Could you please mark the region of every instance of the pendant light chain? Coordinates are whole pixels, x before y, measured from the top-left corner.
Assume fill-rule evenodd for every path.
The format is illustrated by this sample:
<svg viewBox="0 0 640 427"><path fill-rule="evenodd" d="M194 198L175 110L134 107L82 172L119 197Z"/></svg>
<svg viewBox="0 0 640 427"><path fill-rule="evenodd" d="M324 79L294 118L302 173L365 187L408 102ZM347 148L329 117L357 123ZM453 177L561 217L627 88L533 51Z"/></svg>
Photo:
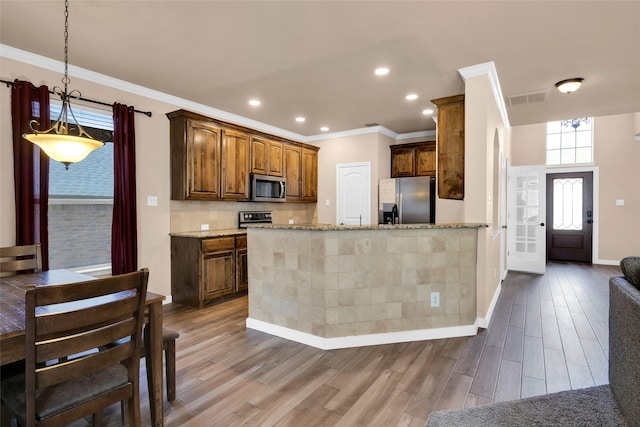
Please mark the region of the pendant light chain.
<svg viewBox="0 0 640 427"><path fill-rule="evenodd" d="M64 14L65 20L64 41L65 39L64 54L64 59L65 65L64 72L64 76L62 80L64 87L65 94L67 91L67 87L70 80L68 77L68 34L69 22L68 17L69 15L68 10L69 4L68 0L65 0L65 12Z"/></svg>

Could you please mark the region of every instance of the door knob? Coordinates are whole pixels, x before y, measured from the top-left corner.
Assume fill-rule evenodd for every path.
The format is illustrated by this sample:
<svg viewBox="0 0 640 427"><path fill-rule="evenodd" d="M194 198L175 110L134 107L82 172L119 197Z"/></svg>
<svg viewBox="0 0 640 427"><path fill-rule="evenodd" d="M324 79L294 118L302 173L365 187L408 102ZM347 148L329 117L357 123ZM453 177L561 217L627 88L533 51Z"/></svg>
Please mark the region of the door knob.
<svg viewBox="0 0 640 427"><path fill-rule="evenodd" d="M592 224L593 222L593 220L589 219L586 221L588 224Z"/></svg>
<svg viewBox="0 0 640 427"><path fill-rule="evenodd" d="M538 225L543 226L545 225L544 222L542 222Z"/></svg>
<svg viewBox="0 0 640 427"><path fill-rule="evenodd" d="M508 226L504 225L500 228L505 229L507 229L507 227Z"/></svg>

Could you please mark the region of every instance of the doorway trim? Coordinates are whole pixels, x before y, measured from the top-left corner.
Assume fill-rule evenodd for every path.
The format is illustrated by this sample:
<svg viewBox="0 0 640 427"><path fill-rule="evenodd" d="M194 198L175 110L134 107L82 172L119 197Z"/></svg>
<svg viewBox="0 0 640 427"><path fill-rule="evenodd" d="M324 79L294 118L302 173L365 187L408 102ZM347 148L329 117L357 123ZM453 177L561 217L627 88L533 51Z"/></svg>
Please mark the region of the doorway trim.
<svg viewBox="0 0 640 427"><path fill-rule="evenodd" d="M593 209L594 221L592 233L592 264L617 265L619 261L601 260L599 258L599 224L601 220L599 210L599 167L595 165L576 165L578 166L566 167L546 167L546 174L560 173L583 172L592 172L593 176Z"/></svg>

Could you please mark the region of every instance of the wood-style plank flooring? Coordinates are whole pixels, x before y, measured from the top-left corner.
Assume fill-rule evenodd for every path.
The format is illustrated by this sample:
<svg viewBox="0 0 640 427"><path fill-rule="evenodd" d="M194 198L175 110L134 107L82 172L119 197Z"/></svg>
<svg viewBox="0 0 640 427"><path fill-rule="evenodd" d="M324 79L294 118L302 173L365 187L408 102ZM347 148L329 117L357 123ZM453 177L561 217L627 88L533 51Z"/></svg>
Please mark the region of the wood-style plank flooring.
<svg viewBox="0 0 640 427"><path fill-rule="evenodd" d="M165 426L423 426L431 411L442 409L476 405L608 383L608 277L621 274L618 267L562 263L550 263L544 276L513 272L506 277L489 328L476 336L327 351L323 351L245 328L247 296L199 310L172 304L165 306L165 325L180 332L177 344L177 400L164 403ZM119 405L114 405L105 412L105 426L120 425ZM141 396L143 425L149 425L148 396L144 379Z"/></svg>

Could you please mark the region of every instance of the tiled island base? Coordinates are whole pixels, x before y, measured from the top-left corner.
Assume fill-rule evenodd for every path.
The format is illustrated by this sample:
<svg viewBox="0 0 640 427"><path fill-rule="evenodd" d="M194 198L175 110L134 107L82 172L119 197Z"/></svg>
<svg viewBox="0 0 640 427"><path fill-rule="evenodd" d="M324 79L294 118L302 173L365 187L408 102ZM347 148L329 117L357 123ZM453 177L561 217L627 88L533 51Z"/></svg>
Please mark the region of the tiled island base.
<svg viewBox="0 0 640 427"><path fill-rule="evenodd" d="M249 316L247 327L324 349L330 349L476 334L476 264L478 224L444 224L440 225L350 226L262 226L248 229ZM431 306L434 293L438 293L439 307Z"/></svg>

